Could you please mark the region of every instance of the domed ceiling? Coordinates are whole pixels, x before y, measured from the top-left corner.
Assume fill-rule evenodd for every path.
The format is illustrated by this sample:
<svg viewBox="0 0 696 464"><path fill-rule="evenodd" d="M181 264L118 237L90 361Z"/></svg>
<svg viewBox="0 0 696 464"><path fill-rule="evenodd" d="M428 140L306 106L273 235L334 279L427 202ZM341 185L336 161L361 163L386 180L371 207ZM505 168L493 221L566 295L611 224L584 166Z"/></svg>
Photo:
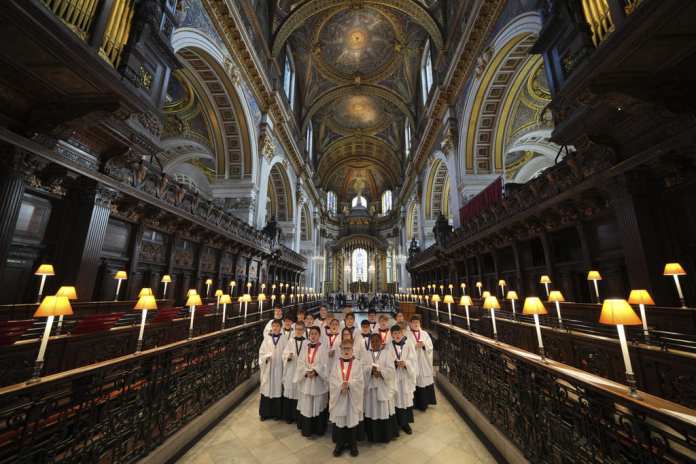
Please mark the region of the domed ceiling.
<svg viewBox="0 0 696 464"><path fill-rule="evenodd" d="M430 2L415 0L365 0L358 2L340 0L309 0L302 2L280 1L275 15L273 52L280 58L288 48L294 59L302 104L301 125L303 133L311 122L314 134L316 184L323 189L335 191L341 202L348 202L358 189L372 201L378 200L384 190L397 188L401 184L404 161L404 125L406 121L413 122L418 93L419 62L427 39L437 48L442 45L440 26L431 13Z"/></svg>

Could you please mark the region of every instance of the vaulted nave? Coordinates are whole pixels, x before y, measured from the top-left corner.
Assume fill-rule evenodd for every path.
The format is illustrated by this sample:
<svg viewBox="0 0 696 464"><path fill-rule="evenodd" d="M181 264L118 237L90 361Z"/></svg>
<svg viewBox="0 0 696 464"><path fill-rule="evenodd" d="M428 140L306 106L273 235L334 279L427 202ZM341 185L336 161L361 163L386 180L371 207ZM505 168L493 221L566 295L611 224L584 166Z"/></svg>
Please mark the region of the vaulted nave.
<svg viewBox="0 0 696 464"><path fill-rule="evenodd" d="M615 464L696 463L696 9L693 0L3 0L0 9L0 464L293 462Z"/></svg>

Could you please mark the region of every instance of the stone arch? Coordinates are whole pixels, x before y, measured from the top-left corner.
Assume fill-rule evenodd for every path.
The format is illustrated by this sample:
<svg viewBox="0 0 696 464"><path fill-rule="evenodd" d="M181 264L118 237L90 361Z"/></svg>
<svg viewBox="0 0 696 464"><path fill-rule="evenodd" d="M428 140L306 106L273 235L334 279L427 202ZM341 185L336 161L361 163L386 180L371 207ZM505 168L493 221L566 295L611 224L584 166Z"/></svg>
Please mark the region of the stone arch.
<svg viewBox="0 0 696 464"><path fill-rule="evenodd" d="M300 211L300 241L311 241L313 238L312 219L309 210L308 206L305 202Z"/></svg>
<svg viewBox="0 0 696 464"><path fill-rule="evenodd" d="M441 156L434 157L427 174L426 179L426 187L424 193L425 197L423 203L425 208L425 212L424 216L425 220L436 220L440 213L449 219L453 219L453 215L449 208L450 204L449 199L451 180L447 163Z"/></svg>
<svg viewBox="0 0 696 464"><path fill-rule="evenodd" d="M216 158L216 173L218 177L228 179L256 179L258 170L257 147L252 115L239 84L240 75L238 69L230 57L202 32L192 28L182 28L176 30L172 37L172 47L184 64L185 71L195 77L199 90L206 95L209 104L206 109L211 117L215 119L218 129L215 134L214 149L221 155Z"/></svg>
<svg viewBox="0 0 696 464"><path fill-rule="evenodd" d="M504 172L504 136L512 103L521 85L523 85L532 69L540 65L542 57L529 55L541 28L541 18L537 12L531 12L516 17L496 35L491 44L478 60L477 75L471 83L460 122L459 157L458 169L462 177L469 174L494 174Z"/></svg>
<svg viewBox="0 0 696 464"><path fill-rule="evenodd" d="M268 193L267 200L270 207L270 211L267 210L267 217L275 216L277 221L282 222L293 221L294 215L294 197L290 181L282 163L275 163L270 168L267 186Z"/></svg>
<svg viewBox="0 0 696 464"><path fill-rule="evenodd" d="M409 204L407 208L406 219L406 234L407 246L414 238L418 240L419 238L419 222L418 205L416 201L412 200Z"/></svg>

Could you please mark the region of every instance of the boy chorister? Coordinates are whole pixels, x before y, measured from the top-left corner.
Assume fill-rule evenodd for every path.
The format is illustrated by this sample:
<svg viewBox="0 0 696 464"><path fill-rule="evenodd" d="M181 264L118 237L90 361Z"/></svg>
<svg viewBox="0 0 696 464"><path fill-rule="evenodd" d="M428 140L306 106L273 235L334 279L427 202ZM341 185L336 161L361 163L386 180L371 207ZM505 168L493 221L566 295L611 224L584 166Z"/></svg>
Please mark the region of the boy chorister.
<svg viewBox="0 0 696 464"><path fill-rule="evenodd" d="M344 328L346 328L350 330L353 337L354 339L357 335L357 331L355 325L355 315L351 312L349 312L345 315L344 320Z"/></svg>
<svg viewBox="0 0 696 464"><path fill-rule="evenodd" d="M267 334L259 350L260 380L261 384L260 386L261 398L259 408L259 414L262 421L271 418L278 419L282 419L283 367L283 360L282 356L287 340L281 335L281 325L279 321L274 319L271 323L271 332Z"/></svg>
<svg viewBox="0 0 696 464"><path fill-rule="evenodd" d="M412 407L415 388L416 387L417 363L414 344L408 343L400 325L396 324L390 328L392 337L391 348L394 351L396 375L395 373L395 411L398 424L405 433L410 434L413 432L410 425L414 420Z"/></svg>
<svg viewBox="0 0 696 464"><path fill-rule="evenodd" d="M367 320L363 320L360 325L360 333L354 337L354 348L353 352L355 357L362 360L369 353L370 349L370 339L372 334L370 328L370 322Z"/></svg>
<svg viewBox="0 0 696 464"><path fill-rule="evenodd" d="M320 326L325 327L328 323L330 319L328 317L328 310L325 306L321 305L319 311L319 316L317 320Z"/></svg>
<svg viewBox="0 0 696 464"><path fill-rule="evenodd" d="M274 309L274 314L273 319L267 322L267 323L264 328L264 334L267 334L271 332L271 326L273 322L274 321L278 321L281 325L282 327L283 321L283 311L281 307L277 305Z"/></svg>
<svg viewBox="0 0 696 464"><path fill-rule="evenodd" d="M395 414L394 394L395 390L395 358L391 350L383 349L379 333L371 336L371 349L368 355L363 359L363 366L365 378L364 409L364 424L366 436L369 441L386 443L399 435Z"/></svg>
<svg viewBox="0 0 696 464"><path fill-rule="evenodd" d="M336 457L340 456L343 450L349 448L351 456L358 456L358 449L357 444L363 419L363 408L364 380L362 367L359 360L355 359L353 355L353 346L350 340L346 340L341 343L340 357L329 374L330 394L330 401L329 408L331 421L333 425L333 440L336 445L333 453Z"/></svg>
<svg viewBox="0 0 696 464"><path fill-rule="evenodd" d="M369 309L368 312L368 322L370 325L370 329L372 333L375 333L378 328L377 318L377 314L375 310L373 309Z"/></svg>
<svg viewBox="0 0 696 464"><path fill-rule="evenodd" d="M389 316L382 314L379 318L379 327L376 333L378 333L380 336L382 347L385 347L391 340L389 325Z"/></svg>
<svg viewBox="0 0 696 464"><path fill-rule="evenodd" d="M305 331L304 322L300 320L295 323L294 335L287 343L283 353L283 417L287 423L291 423L296 420L297 411L298 387L295 381L295 375L300 354L303 348L307 343L305 336Z"/></svg>
<svg viewBox="0 0 696 464"><path fill-rule="evenodd" d="M416 388L414 394L414 406L421 411L425 411L429 405L436 405L436 400L434 388L433 369L433 344L431 338L427 332L420 328L420 315L413 315L411 318L409 339L415 348L418 368L416 380Z"/></svg>
<svg viewBox="0 0 696 464"><path fill-rule="evenodd" d="M289 314L286 314L283 320L283 328L282 333L285 339L288 341L294 336L294 326L293 321Z"/></svg>
<svg viewBox="0 0 696 464"><path fill-rule="evenodd" d="M340 351L340 336L339 332L340 322L336 318L326 319L325 327L321 342L322 342L328 351L328 354L330 365L338 358L337 352Z"/></svg>
<svg viewBox="0 0 696 464"><path fill-rule="evenodd" d="M327 378L328 352L320 342L321 333L319 327L311 326L309 330L310 343L304 344L298 357L296 369L294 378L298 388L297 418L297 426L301 431L303 436L323 435L326 430L328 419L328 387Z"/></svg>

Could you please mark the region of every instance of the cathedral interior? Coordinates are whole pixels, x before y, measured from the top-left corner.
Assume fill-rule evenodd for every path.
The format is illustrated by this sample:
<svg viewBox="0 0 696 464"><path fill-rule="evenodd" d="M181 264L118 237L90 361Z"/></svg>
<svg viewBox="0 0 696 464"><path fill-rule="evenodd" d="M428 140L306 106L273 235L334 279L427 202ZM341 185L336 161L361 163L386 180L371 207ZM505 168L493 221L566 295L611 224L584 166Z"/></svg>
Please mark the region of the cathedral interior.
<svg viewBox="0 0 696 464"><path fill-rule="evenodd" d="M273 446L282 444L276 430L244 412L260 383L258 351L276 306L293 319L327 305L334 311L418 315L433 340L439 417L417 416L413 441L366 449L360 458L371 462L696 463L696 67L696 2L681 0L5 0L0 15L0 338L0 463L268 462L262 454L232 446L219 454L193 445L245 442L245 430L215 438L215 424L245 424ZM466 427L471 438L454 437L444 426L425 444L428 420ZM277 459L303 462L301 449L277 449ZM316 462L334 459L316 442Z"/></svg>

